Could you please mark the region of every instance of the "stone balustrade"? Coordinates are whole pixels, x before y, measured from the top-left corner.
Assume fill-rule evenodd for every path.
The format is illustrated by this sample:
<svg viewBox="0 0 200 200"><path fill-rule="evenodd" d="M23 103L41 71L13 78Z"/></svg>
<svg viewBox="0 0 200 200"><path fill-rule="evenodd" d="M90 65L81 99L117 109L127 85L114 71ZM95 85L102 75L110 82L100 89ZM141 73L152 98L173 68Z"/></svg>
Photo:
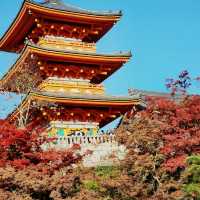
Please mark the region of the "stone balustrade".
<svg viewBox="0 0 200 200"><path fill-rule="evenodd" d="M118 144L118 143L115 139L115 135L98 135L96 136L77 136L59 137L53 142L43 145L43 149L46 150L50 148L58 149L58 150L62 149L66 149L71 147L75 144L79 144L81 148L80 148L79 152L82 156L83 155L89 150L93 153L89 154L86 154L83 158L82 163L84 167L108 166L115 164L119 164L119 161L124 159L127 152L126 147L122 145Z"/></svg>
<svg viewBox="0 0 200 200"><path fill-rule="evenodd" d="M96 145L104 143L106 143L110 144L115 143L115 135L100 135L96 136L76 136L58 137L55 139L56 140L45 145L45 148L49 148L53 147L58 148L69 148L73 146L74 144L78 144L82 147L88 147L86 146Z"/></svg>

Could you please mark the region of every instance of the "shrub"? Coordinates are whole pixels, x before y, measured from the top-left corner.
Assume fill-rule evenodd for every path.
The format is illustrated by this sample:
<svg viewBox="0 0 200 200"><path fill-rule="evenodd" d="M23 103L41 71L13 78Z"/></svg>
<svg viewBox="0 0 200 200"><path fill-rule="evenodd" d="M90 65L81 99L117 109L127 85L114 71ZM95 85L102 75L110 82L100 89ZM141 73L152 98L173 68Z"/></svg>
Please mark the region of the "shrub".
<svg viewBox="0 0 200 200"><path fill-rule="evenodd" d="M95 191L99 191L100 187L98 183L94 180L85 180L83 183L83 184L85 188L86 189Z"/></svg>
<svg viewBox="0 0 200 200"><path fill-rule="evenodd" d="M100 177L105 178L115 178L119 176L120 172L120 170L118 166L99 166L95 168L95 174Z"/></svg>
<svg viewBox="0 0 200 200"><path fill-rule="evenodd" d="M187 162L188 165L183 175L183 180L184 184L183 186L183 190L186 194L186 196L188 196L198 200L199 198L200 200L200 155L196 155L188 157Z"/></svg>

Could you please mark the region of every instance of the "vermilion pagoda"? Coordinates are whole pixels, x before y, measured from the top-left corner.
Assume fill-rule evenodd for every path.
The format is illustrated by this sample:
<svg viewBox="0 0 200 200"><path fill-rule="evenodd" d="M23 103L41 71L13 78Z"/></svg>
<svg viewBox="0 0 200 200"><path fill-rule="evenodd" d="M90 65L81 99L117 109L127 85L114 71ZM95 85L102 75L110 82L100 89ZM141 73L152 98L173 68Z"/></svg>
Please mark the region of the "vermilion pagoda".
<svg viewBox="0 0 200 200"><path fill-rule="evenodd" d="M123 97L107 96L101 83L130 59L131 53L105 54L96 53L96 47L95 43L106 34L121 17L121 12L93 12L65 5L61 0L47 0L42 3L38 3L30 0L25 0L15 20L0 41L0 49L4 51L20 53L18 60L3 77L1 81L2 88L7 91L27 94L27 96L15 111L8 116L9 121L18 125L26 118L26 123L33 123L35 127L39 126L48 127L48 131L52 135L66 136L74 134L79 134L92 135L97 134L99 128L104 126L133 108L141 105L140 99L132 97Z"/></svg>

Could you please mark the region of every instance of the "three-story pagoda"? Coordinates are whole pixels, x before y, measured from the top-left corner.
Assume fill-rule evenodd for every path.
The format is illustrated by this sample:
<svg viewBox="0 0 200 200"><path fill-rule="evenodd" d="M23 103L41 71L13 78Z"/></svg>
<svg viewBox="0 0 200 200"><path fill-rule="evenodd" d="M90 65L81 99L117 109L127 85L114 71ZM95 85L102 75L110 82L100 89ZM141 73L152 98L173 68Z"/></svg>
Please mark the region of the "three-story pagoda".
<svg viewBox="0 0 200 200"><path fill-rule="evenodd" d="M8 116L8 120L12 123L19 125L26 119L26 124L31 122L35 126L48 127L49 135L67 136L75 134L96 135L99 129L125 113L135 107L140 106L140 99L132 97L119 97L106 95L102 82L111 75L130 59L131 53L103 54L96 52L96 42L106 34L120 18L122 14L121 12L93 12L65 5L61 0L47 0L42 3L38 3L31 0L24 0L21 8L17 16L9 28L0 41L0 50L9 52L20 53L19 57L15 63L3 77L1 81L1 85L4 90L10 92L14 92L27 94L22 103Z"/></svg>

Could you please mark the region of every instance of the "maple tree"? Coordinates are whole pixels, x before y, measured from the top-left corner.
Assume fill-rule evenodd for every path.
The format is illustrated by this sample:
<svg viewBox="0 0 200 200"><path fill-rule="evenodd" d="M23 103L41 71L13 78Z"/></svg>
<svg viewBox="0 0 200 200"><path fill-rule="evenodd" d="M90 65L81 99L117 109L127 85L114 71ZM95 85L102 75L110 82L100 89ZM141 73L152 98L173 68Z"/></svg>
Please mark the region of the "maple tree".
<svg viewBox="0 0 200 200"><path fill-rule="evenodd" d="M2 167L0 167L0 194L3 199L38 199L50 199L54 200L69 199L83 199L88 200L93 199L128 200L135 199L152 200L199 199L199 173L200 129L200 96L186 96L186 92L176 102L177 98L147 98L148 105L145 110L136 114L128 115L119 126L115 133L118 142L125 145L128 149L126 157L118 166L111 167L106 166L89 169L77 165L75 169L72 164L78 162L82 157L76 154L76 149L80 149L77 145L73 148L66 151L59 151L51 150L43 152L40 145L47 140L38 136L41 130L33 131L31 125L25 129L17 129L4 121L0 121L0 131L1 135L0 140L0 162ZM179 87L185 86L180 84ZM192 155L196 155L191 157L187 158Z"/></svg>
<svg viewBox="0 0 200 200"><path fill-rule="evenodd" d="M199 83L200 79L200 77L199 76L195 77L192 77L190 73L186 70L183 70L178 76L177 78L167 78L166 81L165 85L168 90L169 90L171 95L174 96L178 95L181 96L187 96L188 94L189 89L194 88L195 85Z"/></svg>
<svg viewBox="0 0 200 200"><path fill-rule="evenodd" d="M4 120L0 120L0 166L3 167L9 165L22 169L28 166L32 165L37 166L37 168L41 170L45 170L50 172L53 170L58 169L64 166L67 166L78 161L81 157L75 154L75 151L81 148L77 145L73 146L71 149L60 151L50 149L46 151L42 151L42 145L50 141L45 136L41 136L41 132L37 128L37 132L32 130L32 126L25 129L18 129ZM45 130L40 130L43 131Z"/></svg>
<svg viewBox="0 0 200 200"><path fill-rule="evenodd" d="M188 155L199 152L200 138L200 113L199 115L200 107L200 96L190 96L183 100L182 102L176 103L166 99L155 99L151 103L147 109L143 114L146 116L153 118L160 121L162 123L160 129L161 133L160 137L162 138L163 142L163 147L159 149L161 153L165 155L165 160L164 167L170 171L174 171L178 168L184 168L184 161Z"/></svg>
<svg viewBox="0 0 200 200"><path fill-rule="evenodd" d="M51 140L41 135L44 130L40 130L34 131L31 125L26 128L20 129L10 124L5 120L0 120L0 197L2 200L7 199L11 199L15 200L22 199L53 199L49 196L58 197L67 196L69 192L73 193L77 186L78 182L75 175L72 175L71 170L74 164L78 163L83 157L77 152L81 149L79 145L75 145L70 148L62 150L50 149L43 151L42 146ZM57 191L58 187L61 189Z"/></svg>
<svg viewBox="0 0 200 200"><path fill-rule="evenodd" d="M123 122L116 131L118 141L126 146L129 151L124 161L114 169L110 168L102 169L94 169L74 168L70 167L72 163L76 163L78 158L75 154L71 157L62 152L51 151L43 152L40 147L42 140L36 140L37 134L31 139L30 131L23 129L15 129L9 125L4 121L1 122L0 131L3 135L0 140L1 144L5 147L1 150L1 158L1 162L6 163L6 167L0 168L0 194L4 195L5 199L11 197L33 199L87 199L101 199L124 200L130 199L161 200L177 199L186 196L182 187L181 174L186 166L185 158L189 155L199 151L199 114L200 96L191 96L177 103L168 99L149 99L148 108L134 116L123 120ZM14 144L16 145L15 152L10 155L10 148ZM30 134L24 136L25 132ZM8 188L15 188L14 191ZM9 140L6 143L5 138ZM70 152L75 152L71 149Z"/></svg>
<svg viewBox="0 0 200 200"><path fill-rule="evenodd" d="M166 79L166 88L171 90L171 95L174 95L178 93L179 94L186 94L188 89L192 84L192 80L188 71L186 70L184 70L179 74L178 79L176 79L170 78Z"/></svg>
<svg viewBox="0 0 200 200"><path fill-rule="evenodd" d="M155 199L161 200L186 199L197 198L199 194L199 188L197 187L199 178L194 178L191 182L191 175L195 176L199 172L195 170L191 171L193 169L194 165L188 167L186 160L188 156L195 154L199 156L200 136L200 96L196 95L187 96L187 90L190 86L190 78L188 72L186 71L180 74L177 81L173 79L172 84L167 86L171 91L173 98L167 97L151 98L147 97L148 107L143 111L126 119L124 122L116 132L118 141L126 146L129 151L127 156L122 164L123 168L122 172L123 176L120 176L120 183L107 181L108 186L114 189L115 188L125 196L126 195L130 198L154 200ZM185 179L181 178L186 170ZM126 187L126 192L122 190Z"/></svg>

